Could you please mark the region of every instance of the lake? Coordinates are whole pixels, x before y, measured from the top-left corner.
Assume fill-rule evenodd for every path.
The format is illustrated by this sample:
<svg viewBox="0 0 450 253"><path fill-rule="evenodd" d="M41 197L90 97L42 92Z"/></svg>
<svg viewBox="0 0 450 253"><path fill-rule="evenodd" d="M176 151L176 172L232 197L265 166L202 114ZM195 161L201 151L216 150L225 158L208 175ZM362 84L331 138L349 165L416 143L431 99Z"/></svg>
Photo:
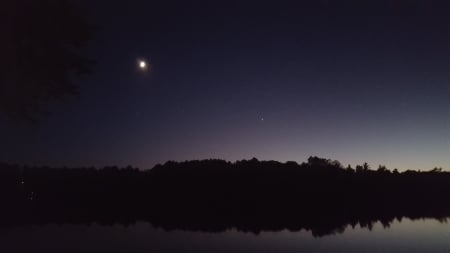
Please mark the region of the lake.
<svg viewBox="0 0 450 253"><path fill-rule="evenodd" d="M237 231L232 229L219 233L196 232L176 230L170 231L154 227L148 223L142 222L127 226L121 225L105 226L96 224L88 225L37 225L7 228L0 228L0 252L6 253L33 252L44 252L48 253L57 252L83 252L87 253L100 252L221 252L366 252L450 252L450 225L445 221L439 221L435 219L421 219L413 220L405 218L393 220L388 228L379 222L374 222L370 229L366 226L355 226L347 225L344 230L340 230L335 233L318 237L313 235L310 231L303 230L292 232L287 230L262 232L258 234Z"/></svg>

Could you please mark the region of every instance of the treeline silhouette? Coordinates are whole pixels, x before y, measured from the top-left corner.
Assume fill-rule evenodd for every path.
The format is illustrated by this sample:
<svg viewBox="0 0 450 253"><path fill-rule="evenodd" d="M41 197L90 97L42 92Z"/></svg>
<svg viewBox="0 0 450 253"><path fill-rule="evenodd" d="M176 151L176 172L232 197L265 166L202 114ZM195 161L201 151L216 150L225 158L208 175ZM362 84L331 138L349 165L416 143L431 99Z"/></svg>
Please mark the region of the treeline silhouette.
<svg viewBox="0 0 450 253"><path fill-rule="evenodd" d="M378 220L387 227L394 219L432 217L444 221L450 214L450 173L438 168L428 171L390 171L384 165L375 170L370 169L368 164L344 167L338 161L311 156L308 161L300 164L293 162L259 161L255 159L238 161L233 163L222 160L210 160L177 162L169 161L150 170L141 170L132 167L78 168L29 167L5 164L0 164L0 194L2 201L0 225L6 226L53 223L71 223L130 224L140 221L147 221L158 227L169 229L182 229L200 231L218 232L233 228L243 231L259 232L287 229L295 231L302 229L311 230L315 237L342 231L346 226L359 224L369 228Z"/></svg>

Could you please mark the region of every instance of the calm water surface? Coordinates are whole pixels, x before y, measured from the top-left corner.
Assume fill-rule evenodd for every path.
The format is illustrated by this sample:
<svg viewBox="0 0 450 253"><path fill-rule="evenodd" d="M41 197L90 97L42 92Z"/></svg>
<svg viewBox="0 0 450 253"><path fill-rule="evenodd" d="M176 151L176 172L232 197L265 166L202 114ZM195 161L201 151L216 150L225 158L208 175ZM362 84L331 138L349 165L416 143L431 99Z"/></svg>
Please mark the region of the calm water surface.
<svg viewBox="0 0 450 253"><path fill-rule="evenodd" d="M221 233L211 233L176 231L167 232L162 229L154 228L149 223L139 223L126 227L122 225L109 226L93 225L51 225L35 226L0 229L0 252L6 253L13 252L87 252L201 252L345 252L450 252L450 224L432 219L426 219L416 220L404 219L394 221L389 228L384 228L381 223L375 223L371 230L357 226L353 228L349 226L341 233L319 237L312 236L311 232L302 230L298 232L283 231L275 232L265 232L258 234L240 232L233 230Z"/></svg>

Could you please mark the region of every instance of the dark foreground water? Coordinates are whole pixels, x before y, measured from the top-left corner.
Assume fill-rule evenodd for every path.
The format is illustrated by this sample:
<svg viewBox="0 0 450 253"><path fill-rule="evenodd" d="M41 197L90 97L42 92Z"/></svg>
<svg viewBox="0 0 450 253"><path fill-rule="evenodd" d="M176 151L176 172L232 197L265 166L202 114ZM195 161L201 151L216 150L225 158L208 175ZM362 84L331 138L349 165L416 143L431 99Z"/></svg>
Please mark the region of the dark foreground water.
<svg viewBox="0 0 450 253"><path fill-rule="evenodd" d="M374 223L371 229L357 225L355 227L347 226L344 231L320 237L314 237L311 232L302 230L297 232L284 231L272 232L263 232L258 234L246 233L230 230L220 233L212 233L181 231L166 231L162 229L153 227L147 223L139 223L126 227L122 225L104 226L95 224L91 225L38 225L0 229L0 252L4 253L15 252L96 252L221 252L364 252L450 252L450 225L445 221L440 221L433 219L423 219L417 220L403 219L393 221L389 228L384 227L380 222Z"/></svg>

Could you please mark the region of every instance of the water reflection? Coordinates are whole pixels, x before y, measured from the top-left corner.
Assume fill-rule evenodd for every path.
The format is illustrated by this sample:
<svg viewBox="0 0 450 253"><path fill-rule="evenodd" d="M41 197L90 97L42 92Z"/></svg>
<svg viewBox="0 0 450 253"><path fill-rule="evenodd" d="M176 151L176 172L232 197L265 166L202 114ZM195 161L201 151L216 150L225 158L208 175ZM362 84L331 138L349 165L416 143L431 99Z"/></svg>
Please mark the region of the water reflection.
<svg viewBox="0 0 450 253"><path fill-rule="evenodd" d="M221 233L192 232L179 230L167 231L160 228L156 228L145 222L140 222L130 226L117 225L109 226L103 226L98 224L86 225L38 225L9 228L2 228L0 238L0 252L165 252L327 252L448 252L450 248L450 227L447 223L432 219L404 219L393 221L387 229L381 222L374 222L370 227L356 226L349 225L344 228L343 233L315 238L310 232L303 230L293 232L286 230L275 232L262 232L258 234L240 232L235 229L231 229Z"/></svg>

